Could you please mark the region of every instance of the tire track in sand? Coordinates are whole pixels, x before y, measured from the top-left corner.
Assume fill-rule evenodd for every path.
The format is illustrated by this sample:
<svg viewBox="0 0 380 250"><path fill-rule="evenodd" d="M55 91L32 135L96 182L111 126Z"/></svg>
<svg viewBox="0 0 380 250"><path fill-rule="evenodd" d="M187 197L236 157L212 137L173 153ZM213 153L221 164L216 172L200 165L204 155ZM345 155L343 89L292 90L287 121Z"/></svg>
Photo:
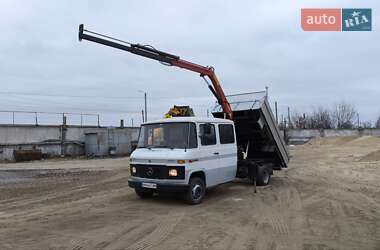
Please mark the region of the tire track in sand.
<svg viewBox="0 0 380 250"><path fill-rule="evenodd" d="M170 235L174 229L177 224L182 220L185 214L186 213L177 213L179 214L172 215L165 217L161 220L153 231L138 241L124 249L127 250L146 250L158 245L158 244Z"/></svg>
<svg viewBox="0 0 380 250"><path fill-rule="evenodd" d="M257 240L254 249L298 249L302 248L302 236L298 233L293 232L293 228L300 228L305 223L302 211L303 208L300 195L297 189L291 185L290 181L286 181L286 186L283 186L279 189L267 190L272 193L261 194L260 201L256 201L256 205L260 204L260 214L264 215L260 220L260 236ZM271 197L270 201L267 197Z"/></svg>

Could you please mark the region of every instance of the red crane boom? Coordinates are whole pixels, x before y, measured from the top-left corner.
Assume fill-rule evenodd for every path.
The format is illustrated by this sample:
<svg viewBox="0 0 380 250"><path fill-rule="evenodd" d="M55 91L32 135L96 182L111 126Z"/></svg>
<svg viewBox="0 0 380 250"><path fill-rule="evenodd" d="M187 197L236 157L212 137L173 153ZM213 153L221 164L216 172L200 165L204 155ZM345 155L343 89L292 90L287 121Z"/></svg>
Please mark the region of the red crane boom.
<svg viewBox="0 0 380 250"><path fill-rule="evenodd" d="M126 51L138 55L149 58L170 66L174 66L185 69L191 71L199 73L202 78L206 76L211 80L212 86L206 81L210 90L216 98L219 103L222 107L225 114L227 118L232 120L232 110L216 75L213 67L207 67L190 62L182 59L178 56L174 55L161 51L157 50L151 46L136 44L134 44L100 34L84 29L83 23L79 27L79 42L83 39L108 46Z"/></svg>

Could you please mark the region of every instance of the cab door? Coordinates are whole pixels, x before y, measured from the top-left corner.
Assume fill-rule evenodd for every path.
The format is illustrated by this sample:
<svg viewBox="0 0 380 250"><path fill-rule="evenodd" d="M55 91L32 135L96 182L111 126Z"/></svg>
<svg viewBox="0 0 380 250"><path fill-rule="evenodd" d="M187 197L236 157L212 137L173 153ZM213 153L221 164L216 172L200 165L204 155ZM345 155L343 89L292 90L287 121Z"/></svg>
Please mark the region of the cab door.
<svg viewBox="0 0 380 250"><path fill-rule="evenodd" d="M235 178L237 169L237 147L235 137L235 132L233 124L229 123L230 124L218 124L218 128L219 150L219 166L221 175L221 181L224 182L232 181Z"/></svg>
<svg viewBox="0 0 380 250"><path fill-rule="evenodd" d="M206 178L206 183L207 187L213 186L221 183L222 176L219 170L219 153L220 155L219 149L217 143L216 129L216 125L211 123L200 123L199 126L199 132L198 132L200 140L199 155L199 162L205 172Z"/></svg>

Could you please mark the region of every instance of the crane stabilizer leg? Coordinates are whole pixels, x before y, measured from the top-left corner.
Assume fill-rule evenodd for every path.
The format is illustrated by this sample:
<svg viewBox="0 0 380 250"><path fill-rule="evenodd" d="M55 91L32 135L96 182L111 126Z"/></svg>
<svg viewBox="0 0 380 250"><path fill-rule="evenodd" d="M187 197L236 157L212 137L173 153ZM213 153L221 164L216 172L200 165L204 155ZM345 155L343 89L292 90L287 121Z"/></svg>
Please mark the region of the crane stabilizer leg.
<svg viewBox="0 0 380 250"><path fill-rule="evenodd" d="M202 79L203 78L207 85L209 89L217 100L220 105L221 105L221 101L218 96L213 87L207 80L204 75L201 75Z"/></svg>
<svg viewBox="0 0 380 250"><path fill-rule="evenodd" d="M232 120L233 120L233 114L232 109L229 102L228 101L221 86L217 77L213 69L212 72L210 75L208 75L213 84L214 89L221 103L220 103L222 107L223 111L226 115L226 118Z"/></svg>
<svg viewBox="0 0 380 250"><path fill-rule="evenodd" d="M164 63L165 65L174 66L195 72L199 73L201 77L207 76L212 82L212 87L209 83L208 86L211 91L221 105L224 113L226 113L228 119L232 119L232 111L229 103L221 87L212 67L207 67L187 61L180 59L180 57L163 51L157 50L153 47L148 45L134 44L111 37L93 32L85 29L83 24L79 24L79 30L78 37L79 41L86 40L101 44L122 50L141 56Z"/></svg>

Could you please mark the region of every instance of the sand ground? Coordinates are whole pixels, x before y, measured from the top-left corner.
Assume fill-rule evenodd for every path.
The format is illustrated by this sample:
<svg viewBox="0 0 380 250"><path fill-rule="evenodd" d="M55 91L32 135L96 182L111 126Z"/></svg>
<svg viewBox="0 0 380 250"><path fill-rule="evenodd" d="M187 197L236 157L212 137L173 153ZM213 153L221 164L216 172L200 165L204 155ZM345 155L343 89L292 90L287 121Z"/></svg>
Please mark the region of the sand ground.
<svg viewBox="0 0 380 250"><path fill-rule="evenodd" d="M259 188L255 195L251 184L241 181L225 184L209 190L203 204L196 206L190 206L183 203L181 199L173 196L157 197L146 200L139 199L127 185L128 173L128 158L88 160L65 160L10 164L0 164L0 249L136 249L277 249L380 249L380 137L347 137L313 140L305 145L290 147L292 157L289 169L275 173L270 186Z"/></svg>

